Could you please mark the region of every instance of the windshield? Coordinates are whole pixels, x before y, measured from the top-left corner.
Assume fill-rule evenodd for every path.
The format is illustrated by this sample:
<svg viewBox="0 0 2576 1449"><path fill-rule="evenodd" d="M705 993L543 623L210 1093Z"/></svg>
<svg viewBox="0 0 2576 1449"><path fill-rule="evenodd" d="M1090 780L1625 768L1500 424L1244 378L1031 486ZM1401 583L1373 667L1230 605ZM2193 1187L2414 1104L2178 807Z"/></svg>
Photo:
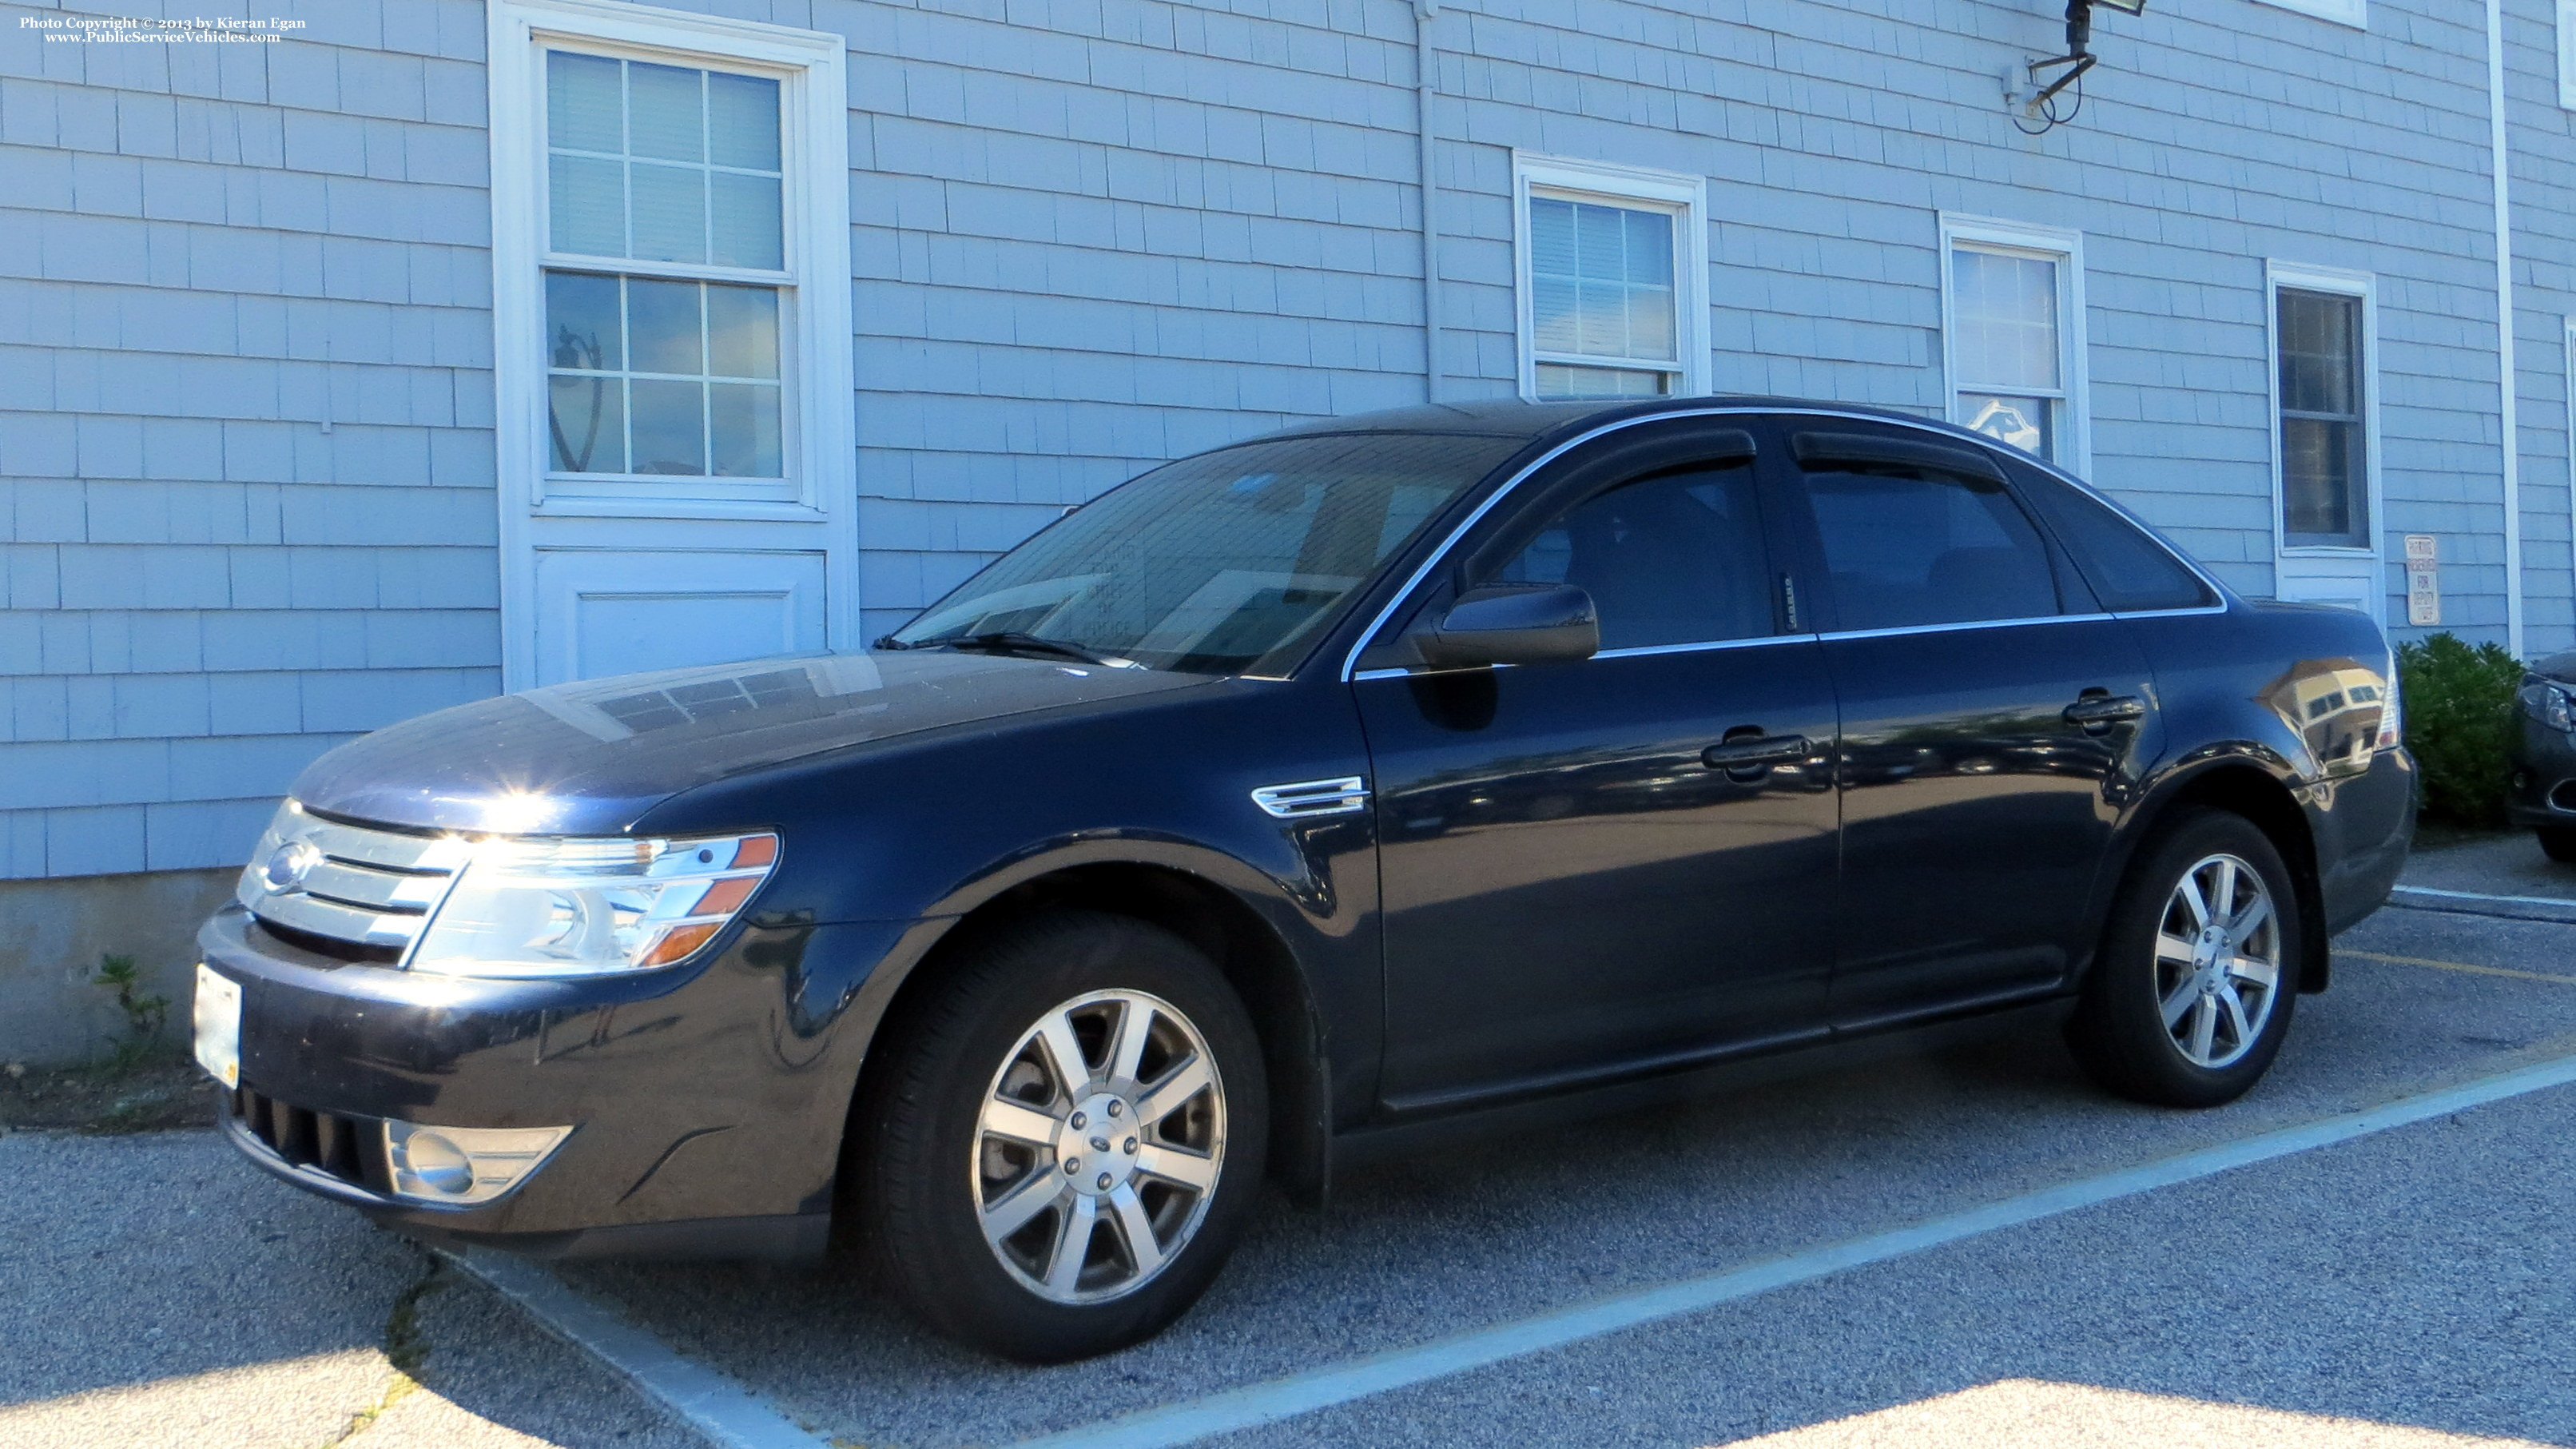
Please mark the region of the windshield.
<svg viewBox="0 0 2576 1449"><path fill-rule="evenodd" d="M1341 602L1445 505L1522 445L1518 437L1342 433L1244 445L1179 460L1146 473L1071 513L1001 558L891 637L898 647L1002 633L1029 636L1156 668L1232 673L1291 664Z"/></svg>

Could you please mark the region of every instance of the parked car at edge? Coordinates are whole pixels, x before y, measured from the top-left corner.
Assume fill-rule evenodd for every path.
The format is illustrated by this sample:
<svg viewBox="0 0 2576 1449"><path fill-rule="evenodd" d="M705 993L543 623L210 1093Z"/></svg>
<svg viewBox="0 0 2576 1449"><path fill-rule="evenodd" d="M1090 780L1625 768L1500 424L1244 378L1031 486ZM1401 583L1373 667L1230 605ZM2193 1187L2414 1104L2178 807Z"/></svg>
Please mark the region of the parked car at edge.
<svg viewBox="0 0 2576 1449"><path fill-rule="evenodd" d="M928 1324L1011 1357L1062 1360L1132 1343L1179 1316L1215 1276L1266 1179L1311 1198L1339 1167L1455 1135L1636 1103L2017 1013L2061 1017L2080 1060L2107 1088L2145 1102L2208 1107L2244 1093L2279 1051L2298 995L2327 985L2327 940L2383 902L2409 848L2414 805L2387 640L2356 612L2242 601L2076 480L1964 430L1864 408L1766 399L1422 407L1301 427L1166 464L1070 513L869 650L566 684L443 711L346 744L305 771L201 945L199 1054L232 1087L229 1136L260 1167L416 1236L545 1254L813 1254L839 1229Z"/></svg>
<svg viewBox="0 0 2576 1449"><path fill-rule="evenodd" d="M2528 666L2517 694L2516 728L2508 746L2511 773L2506 800L2507 817L2513 825L2533 829L2547 856L2559 862L2576 862L2576 650L2547 657Z"/></svg>

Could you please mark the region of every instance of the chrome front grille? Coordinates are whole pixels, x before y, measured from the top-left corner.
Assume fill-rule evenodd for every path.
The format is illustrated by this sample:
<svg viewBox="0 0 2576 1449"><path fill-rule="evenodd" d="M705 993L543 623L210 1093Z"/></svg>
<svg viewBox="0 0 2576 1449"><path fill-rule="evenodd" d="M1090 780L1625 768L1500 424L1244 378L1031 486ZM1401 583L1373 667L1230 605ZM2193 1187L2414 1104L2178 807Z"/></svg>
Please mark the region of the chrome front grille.
<svg viewBox="0 0 2576 1449"><path fill-rule="evenodd" d="M313 815L291 799L280 808L240 878L236 898L262 922L297 944L338 944L366 956L395 960L407 951L465 863L470 843L461 837L410 833L358 826Z"/></svg>

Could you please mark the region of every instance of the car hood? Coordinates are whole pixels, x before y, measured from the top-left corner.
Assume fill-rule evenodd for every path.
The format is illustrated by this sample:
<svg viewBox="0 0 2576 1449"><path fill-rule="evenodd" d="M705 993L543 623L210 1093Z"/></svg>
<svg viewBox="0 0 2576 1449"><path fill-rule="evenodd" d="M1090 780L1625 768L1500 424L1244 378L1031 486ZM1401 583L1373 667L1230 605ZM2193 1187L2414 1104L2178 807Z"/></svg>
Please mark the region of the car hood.
<svg viewBox="0 0 2576 1449"><path fill-rule="evenodd" d="M2576 683L2576 651L2568 651L2545 657L2525 666L2530 673L2548 679L2564 683Z"/></svg>
<svg viewBox="0 0 2576 1449"><path fill-rule="evenodd" d="M828 654L650 673L547 687L442 710L376 731L331 751L302 772L292 793L311 809L363 820L433 829L560 834L617 833L655 805L698 784L835 750L932 729L1205 685L1206 676L1005 656L933 652Z"/></svg>

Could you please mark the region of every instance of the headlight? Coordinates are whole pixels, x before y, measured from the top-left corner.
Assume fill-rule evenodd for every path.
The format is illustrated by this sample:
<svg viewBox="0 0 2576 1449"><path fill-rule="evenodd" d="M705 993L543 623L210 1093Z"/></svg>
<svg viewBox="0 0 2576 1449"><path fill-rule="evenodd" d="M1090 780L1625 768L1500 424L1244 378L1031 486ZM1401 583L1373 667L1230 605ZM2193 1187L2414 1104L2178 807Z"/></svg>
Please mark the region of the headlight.
<svg viewBox="0 0 2576 1449"><path fill-rule="evenodd" d="M487 840L475 847L470 862L437 909L409 964L413 970L482 977L548 977L598 974L676 964L708 942L742 909L777 861L779 840L773 833L705 839L531 838Z"/></svg>
<svg viewBox="0 0 2576 1449"><path fill-rule="evenodd" d="M2538 721L2562 732L2576 732L2576 701L2571 701L2569 690L2545 680L2527 679L2518 696L2523 711Z"/></svg>

